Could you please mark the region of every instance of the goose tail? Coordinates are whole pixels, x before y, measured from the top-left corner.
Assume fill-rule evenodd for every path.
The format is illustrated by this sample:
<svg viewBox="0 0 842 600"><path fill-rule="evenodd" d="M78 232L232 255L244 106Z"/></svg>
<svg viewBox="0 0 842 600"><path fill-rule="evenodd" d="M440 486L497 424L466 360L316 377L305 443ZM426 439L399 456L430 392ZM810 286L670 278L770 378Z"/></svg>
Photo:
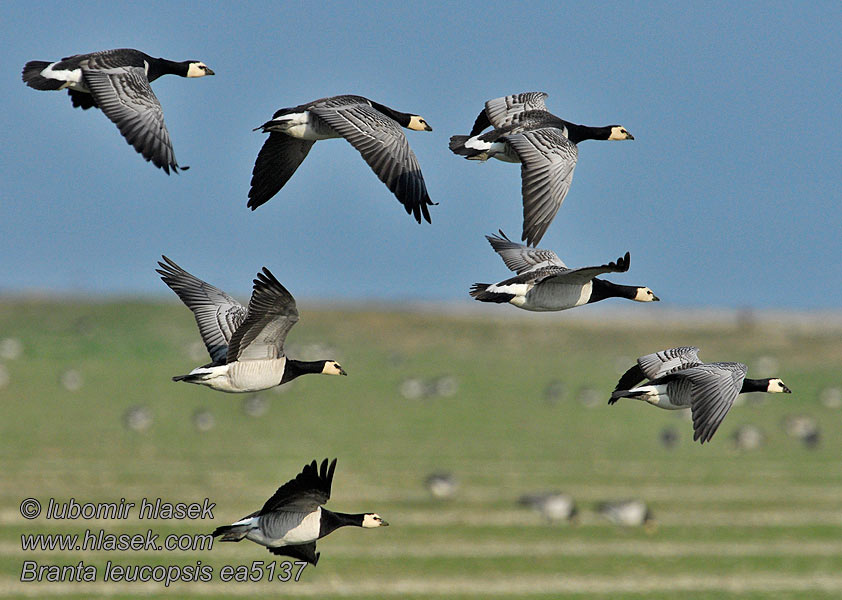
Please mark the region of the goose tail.
<svg viewBox="0 0 842 600"><path fill-rule="evenodd" d="M635 398L646 395L646 391L622 390L615 390L611 395L608 401L608 404L611 405L615 404L620 398Z"/></svg>
<svg viewBox="0 0 842 600"><path fill-rule="evenodd" d="M470 156L474 154L474 151L466 147L465 143L470 139L470 136L464 135L455 135L450 138L449 147L452 152L458 155L465 156Z"/></svg>
<svg viewBox="0 0 842 600"><path fill-rule="evenodd" d="M489 291L488 289L492 284L474 283L469 292L470 296L478 301L494 303L509 303L515 296L514 294Z"/></svg>
<svg viewBox="0 0 842 600"><path fill-rule="evenodd" d="M44 61L30 61L23 67L22 74L22 80L28 86L38 90L59 90L66 82L58 80L45 78L40 73L52 63Z"/></svg>
<svg viewBox="0 0 842 600"><path fill-rule="evenodd" d="M245 538L251 527L249 524L235 524L217 527L212 534L213 537L217 537L222 536L220 541L227 542L238 542Z"/></svg>

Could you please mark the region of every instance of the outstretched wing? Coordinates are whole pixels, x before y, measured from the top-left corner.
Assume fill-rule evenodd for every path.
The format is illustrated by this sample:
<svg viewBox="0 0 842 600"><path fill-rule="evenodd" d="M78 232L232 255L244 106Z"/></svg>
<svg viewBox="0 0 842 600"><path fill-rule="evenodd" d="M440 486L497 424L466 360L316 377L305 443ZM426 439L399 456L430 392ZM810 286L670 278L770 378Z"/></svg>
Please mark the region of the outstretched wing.
<svg viewBox="0 0 842 600"><path fill-rule="evenodd" d="M314 541L306 544L292 545L277 547L267 547L271 554L287 556L305 561L315 566L318 562L320 555L316 550L316 542Z"/></svg>
<svg viewBox="0 0 842 600"><path fill-rule="evenodd" d="M525 112L533 110L547 110L545 100L548 95L543 92L526 92L507 96L486 101L486 107L477 118L470 135L475 136L490 125L498 129L511 125L516 121L519 116Z"/></svg>
<svg viewBox="0 0 842 600"><path fill-rule="evenodd" d="M628 252L622 257L618 258L616 262L610 262L606 264L598 266L583 267L572 269L568 269L541 279L548 282L567 284L585 284L592 281L597 275L614 272L624 272L628 270L630 262L630 255Z"/></svg>
<svg viewBox="0 0 842 600"><path fill-rule="evenodd" d="M549 266L554 266L566 268L566 266L554 251L536 248L530 248L522 244L511 241L500 229L499 236L493 235L486 237L494 250L501 258L509 269L519 274L534 269Z"/></svg>
<svg viewBox="0 0 842 600"><path fill-rule="evenodd" d="M429 197L418 161L398 123L380 112L368 104L360 102L355 104L336 106L317 106L310 108L310 112L322 119L356 148L378 177L398 199L403 204L406 211L420 223L422 216L427 222L431 222L428 207L433 204Z"/></svg>
<svg viewBox="0 0 842 600"><path fill-rule="evenodd" d="M214 363L223 363L227 354L229 343L234 333L246 319L246 308L223 291L201 280L187 272L167 257L162 255L163 262L158 263L161 268L155 270L160 274L162 279L179 297L194 314L203 341Z"/></svg>
<svg viewBox="0 0 842 600"><path fill-rule="evenodd" d="M268 359L278 358L284 355L283 350L285 339L289 331L299 319L296 303L289 291L264 267L253 282L253 292L249 304L246 318L242 324L234 333L230 341L226 361L229 363L237 360Z"/></svg>
<svg viewBox="0 0 842 600"><path fill-rule="evenodd" d="M727 414L740 391L747 371L746 365L739 363L713 363L699 365L682 371L681 376L692 382L691 405L694 433L694 439L704 443L710 440Z"/></svg>
<svg viewBox="0 0 842 600"><path fill-rule="evenodd" d="M172 169L177 172L178 168L165 122L162 108L150 85L143 67L135 66L123 66L109 67L107 63L100 65L98 61L103 61L106 57L94 56L82 66L84 81L93 96L96 104L117 127L125 138L143 157L168 173Z"/></svg>
<svg viewBox="0 0 842 600"><path fill-rule="evenodd" d="M330 497L332 481L337 460L335 459L329 463L326 457L318 468L315 460L305 466L295 478L282 485L264 505L258 514L262 515L277 511L310 513L327 502Z"/></svg>
<svg viewBox="0 0 842 600"><path fill-rule="evenodd" d="M570 188L577 159L577 148L558 128L542 128L506 136L506 140L521 160L523 211L523 233L522 238L529 246L533 246L539 242L564 200Z"/></svg>
<svg viewBox="0 0 842 600"><path fill-rule="evenodd" d="M614 391L632 389L645 380L653 380L683 369L702 364L697 354L699 347L676 347L639 357L634 365L623 374L617 384Z"/></svg>
<svg viewBox="0 0 842 600"><path fill-rule="evenodd" d="M315 141L296 138L277 132L271 132L257 156L253 170L249 193L247 206L253 210L268 201L284 186L307 156Z"/></svg>

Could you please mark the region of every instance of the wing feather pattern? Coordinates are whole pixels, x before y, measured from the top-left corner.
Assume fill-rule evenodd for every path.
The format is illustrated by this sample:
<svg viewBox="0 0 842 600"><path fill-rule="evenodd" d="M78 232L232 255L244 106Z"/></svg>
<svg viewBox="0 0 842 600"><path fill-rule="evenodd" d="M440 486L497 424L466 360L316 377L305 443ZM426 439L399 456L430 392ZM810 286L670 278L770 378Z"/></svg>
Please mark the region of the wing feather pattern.
<svg viewBox="0 0 842 600"><path fill-rule="evenodd" d="M543 92L526 92L488 100L484 112L488 124L478 130L476 129L485 122L480 119L483 113L478 118L470 135L473 136L492 124L496 129L504 128L513 124L522 113L535 110L547 111L545 100L549 95Z"/></svg>
<svg viewBox="0 0 842 600"><path fill-rule="evenodd" d="M554 251L537 248L531 248L519 243L513 242L499 229L499 235L486 236L493 249L501 258L509 269L519 274L533 269L550 266L566 268L566 266Z"/></svg>
<svg viewBox="0 0 842 600"><path fill-rule="evenodd" d="M577 159L578 151L576 145L569 141L558 128L541 128L506 136L505 139L521 160L523 211L523 233L522 238L529 246L533 246L539 242L561 206L570 188Z"/></svg>
<svg viewBox="0 0 842 600"><path fill-rule="evenodd" d="M214 364L221 364L225 362L229 343L234 333L246 319L246 308L225 292L201 280L187 272L167 257L162 255L163 262L158 263L161 268L156 270L160 274L162 279L179 297L194 314L201 336Z"/></svg>
<svg viewBox="0 0 842 600"><path fill-rule="evenodd" d="M681 376L692 383L692 412L694 432L694 439L704 443L710 440L731 408L740 390L747 371L746 365L739 363L713 363L699 365L681 371Z"/></svg>
<svg viewBox="0 0 842 600"><path fill-rule="evenodd" d="M427 222L431 222L428 206L433 204L429 197L418 161L398 123L380 112L367 103L359 103L335 107L323 106L315 106L310 109L311 113L322 119L356 148L378 177L404 206L405 210L420 223L422 216Z"/></svg>
<svg viewBox="0 0 842 600"><path fill-rule="evenodd" d="M163 110L148 81L143 67L127 66L104 68L96 68L93 58L88 64L82 67L84 80L94 99L96 104L117 127L125 138L143 157L168 173L172 170L178 172L178 165L175 159L169 134L164 122Z"/></svg>
<svg viewBox="0 0 842 600"><path fill-rule="evenodd" d="M270 132L269 136L258 154L253 170L249 193L249 200L247 206L253 210L273 197L289 180L306 157L315 142L292 137L278 132Z"/></svg>
<svg viewBox="0 0 842 600"><path fill-rule="evenodd" d="M330 497L332 482L336 465L337 458L330 462L325 458L319 467L316 460L305 466L295 478L282 485L266 502L258 514L262 515L277 511L310 513L326 503Z"/></svg>
<svg viewBox="0 0 842 600"><path fill-rule="evenodd" d="M279 358L284 355L283 348L286 337L289 331L299 319L296 303L289 291L264 267L254 281L253 292L249 304L246 318L242 324L234 333L230 341L226 361L230 363L239 360Z"/></svg>

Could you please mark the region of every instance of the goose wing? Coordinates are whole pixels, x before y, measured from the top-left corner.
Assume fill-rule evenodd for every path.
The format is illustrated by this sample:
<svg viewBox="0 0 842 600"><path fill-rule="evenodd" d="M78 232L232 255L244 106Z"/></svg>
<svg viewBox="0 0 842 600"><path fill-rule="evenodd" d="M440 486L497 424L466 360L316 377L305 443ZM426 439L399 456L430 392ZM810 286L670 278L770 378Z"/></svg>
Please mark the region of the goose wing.
<svg viewBox="0 0 842 600"><path fill-rule="evenodd" d="M727 414L740 391L748 369L743 363L713 363L703 364L676 373L692 383L691 400L694 434L694 439L704 443L710 440Z"/></svg>
<svg viewBox="0 0 842 600"><path fill-rule="evenodd" d="M201 280L187 272L167 257L162 255L163 262L159 261L160 269L156 269L162 279L179 297L194 314L203 341L214 363L224 363L228 350L228 345L234 333L246 319L246 308L223 291Z"/></svg>
<svg viewBox="0 0 842 600"><path fill-rule="evenodd" d="M246 318L234 333L230 341L226 361L229 363L237 360L266 359L278 358L284 355L283 348L285 339L289 331L299 319L296 303L289 291L264 267L253 282L253 291L249 304Z"/></svg>
<svg viewBox="0 0 842 600"><path fill-rule="evenodd" d="M506 136L505 139L521 160L523 211L524 217L522 238L530 247L538 243L555 216L570 188L577 159L577 148L558 128L541 128Z"/></svg>
<svg viewBox="0 0 842 600"><path fill-rule="evenodd" d="M305 544L289 545L278 547L267 547L271 554L287 556L313 564L315 566L318 562L320 555L316 550L316 541Z"/></svg>
<svg viewBox="0 0 842 600"><path fill-rule="evenodd" d="M254 165L250 187L247 206L253 210L268 201L284 186L307 156L315 141L296 138L277 132L271 132L258 154Z"/></svg>
<svg viewBox="0 0 842 600"><path fill-rule="evenodd" d="M512 125L520 115L527 111L538 110L546 111L545 99L549 96L543 92L526 92L507 96L486 101L485 109L478 116L471 131L470 136L475 136L490 125L497 129Z"/></svg>
<svg viewBox="0 0 842 600"><path fill-rule="evenodd" d="M326 457L318 468L316 460L305 466L301 472L293 479L282 485L266 502L258 514L262 515L277 511L310 513L327 502L330 497L332 481L337 460L335 459L329 463Z"/></svg>
<svg viewBox="0 0 842 600"><path fill-rule="evenodd" d="M498 253L508 268L518 274L534 269L547 266L553 266L566 268L566 266L554 251L537 248L531 248L519 243L513 242L499 229L499 235L486 236L494 251Z"/></svg>
<svg viewBox="0 0 842 600"><path fill-rule="evenodd" d="M611 262L598 266L583 267L572 269L566 269L557 273L544 278L541 280L553 283L574 284L586 284L594 279L597 275L614 272L624 272L628 270L630 262L630 254L627 252L623 257L619 257L615 262Z"/></svg>
<svg viewBox="0 0 842 600"><path fill-rule="evenodd" d="M336 106L312 106L309 111L322 119L356 148L378 177L398 199L403 205L408 214L412 214L420 224L422 218L431 223L428 206L433 204L429 197L419 164L399 124L367 103L359 103Z"/></svg>
<svg viewBox="0 0 842 600"><path fill-rule="evenodd" d="M629 390L635 387L646 379L653 380L669 374L702 363L697 354L699 347L676 347L639 357L634 365L623 374L614 390Z"/></svg>
<svg viewBox="0 0 842 600"><path fill-rule="evenodd" d="M128 143L132 145L143 157L168 173L173 169L176 173L178 169L167 128L164 123L163 110L148 81L145 70L142 66L109 66L108 56L94 55L82 64L83 78L97 105L118 128Z"/></svg>

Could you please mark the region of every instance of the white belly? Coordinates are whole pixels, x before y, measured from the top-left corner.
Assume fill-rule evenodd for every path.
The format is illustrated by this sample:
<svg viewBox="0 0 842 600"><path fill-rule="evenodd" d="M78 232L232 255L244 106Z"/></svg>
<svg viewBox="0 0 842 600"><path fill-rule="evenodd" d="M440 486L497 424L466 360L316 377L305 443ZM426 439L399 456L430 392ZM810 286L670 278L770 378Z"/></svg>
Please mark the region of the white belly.
<svg viewBox="0 0 842 600"><path fill-rule="evenodd" d="M631 391L645 391L647 394L638 398L660 408L670 410L674 410L690 408L686 405L675 404L671 399L668 393L668 387L666 384L656 385L642 386Z"/></svg>
<svg viewBox="0 0 842 600"><path fill-rule="evenodd" d="M560 311L583 305L587 303L591 293L592 283L590 282L584 285L545 283L534 286L517 304L518 298L513 299L511 303L523 309L537 312Z"/></svg>
<svg viewBox="0 0 842 600"><path fill-rule="evenodd" d="M269 130L278 131L295 138L313 141L342 137L325 123L314 116L308 110L300 113L292 113L284 115L272 120L272 125Z"/></svg>
<svg viewBox="0 0 842 600"><path fill-rule="evenodd" d="M259 527L249 532L246 537L251 540L266 546L275 547L308 543L318 539L321 526L321 507L312 513L288 512L271 513L260 517Z"/></svg>
<svg viewBox="0 0 842 600"><path fill-rule="evenodd" d="M202 379L194 382L219 391L234 393L242 393L255 392L271 388L279 385L284 372L286 357L278 359L256 360L245 360L215 367L194 369L190 374L203 374Z"/></svg>

